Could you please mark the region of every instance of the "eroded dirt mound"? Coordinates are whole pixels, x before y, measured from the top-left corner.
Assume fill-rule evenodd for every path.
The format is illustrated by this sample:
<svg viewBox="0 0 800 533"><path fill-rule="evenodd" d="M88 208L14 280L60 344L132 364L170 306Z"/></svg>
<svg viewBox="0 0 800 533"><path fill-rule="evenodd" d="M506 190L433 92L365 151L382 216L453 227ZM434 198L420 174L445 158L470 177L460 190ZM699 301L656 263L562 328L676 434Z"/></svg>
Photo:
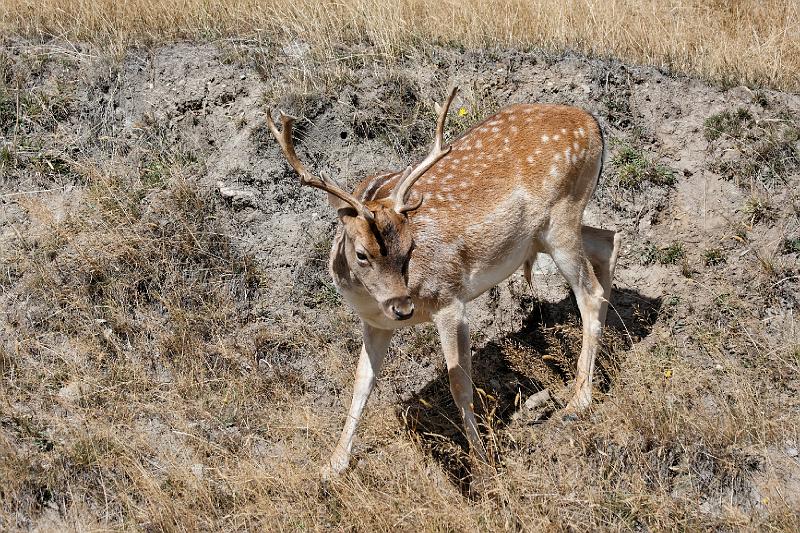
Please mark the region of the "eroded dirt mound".
<svg viewBox="0 0 800 533"><path fill-rule="evenodd" d="M466 475L463 446L434 333L428 326L398 333L358 443L356 470L330 493L319 494L315 473L331 448L346 410L359 342L359 327L330 284L325 265L336 220L320 192L300 187L266 128L264 114L269 106L297 115L297 150L315 171L326 171L351 188L369 173L402 167L426 151L433 132L432 104L452 84L462 87L447 126L449 139L508 102L572 103L598 115L608 140L608 166L586 215L587 223L622 231L624 246L618 268L604 352L598 364L598 398L592 414L566 428L546 419L572 377L580 342L580 320L565 284L547 259L541 259L532 291L518 274L477 300L471 309L476 371L487 437L502 475L500 522L525 527L578 522L643 527L797 523L798 494L798 307L800 236L800 97L777 92L719 88L645 68L586 59L517 52L460 53L438 47L390 65L357 48L335 63L317 63L300 42L280 50L230 42L216 45L177 44L112 60L86 49L7 42L0 58L0 203L0 369L3 373L1 449L6 487L0 525L15 527L68 523L171 528L243 528L270 523L364 528L436 523L434 509L458 504ZM380 505L427 508L417 517L392 509L365 520L347 512L350 505L373 505L370 486L396 495ZM528 412L524 400L545 387L557 398L543 413ZM424 494L439 491L445 501L408 494L409 479ZM478 509L456 527L475 526Z"/></svg>

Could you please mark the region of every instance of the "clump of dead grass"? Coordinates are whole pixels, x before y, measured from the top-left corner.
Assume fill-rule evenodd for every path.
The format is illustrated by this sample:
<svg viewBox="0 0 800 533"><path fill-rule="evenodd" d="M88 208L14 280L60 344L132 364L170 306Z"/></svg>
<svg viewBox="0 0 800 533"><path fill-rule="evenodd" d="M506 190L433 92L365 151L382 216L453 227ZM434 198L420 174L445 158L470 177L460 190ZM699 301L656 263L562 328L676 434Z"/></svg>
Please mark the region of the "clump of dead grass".
<svg viewBox="0 0 800 533"><path fill-rule="evenodd" d="M751 191L773 191L787 182L787 178L800 170L800 150L797 145L800 138L800 121L790 113L762 111L760 117L744 107L733 110L728 110L709 116L705 122L705 135L710 143L710 151L729 151L733 156L713 162L711 168L726 178Z"/></svg>
<svg viewBox="0 0 800 533"><path fill-rule="evenodd" d="M270 378L253 372L253 345L233 349L238 341L231 334L240 329L259 290L260 274L251 261L235 251L217 223L212 198L187 179L170 170L168 179L155 185L145 177L121 177L88 165L80 169L88 185L79 207L60 220L43 204L33 199L23 202L40 229L19 234L15 249L2 254L3 264L14 265L18 307L8 321L16 331L14 344L3 346L3 381L0 396L16 405L3 413L0 449L8 461L3 461L4 486L0 522L7 527L21 527L49 512L104 507L108 521L126 520L148 508L147 517L164 527L179 520L200 525L168 501L189 488L186 472L171 472L169 467L152 477L142 473L143 463L156 456L158 445L140 425L159 424L166 412L152 412L158 421L146 421L153 401L176 413L191 404L202 411L212 397L219 400L221 408L218 415L236 422L242 411L235 406L244 399L226 384L224 376L235 372L252 392L246 398L268 397ZM214 505L224 507L228 494L211 487L199 497L224 498ZM59 405L71 414L64 421L52 413ZM75 486L86 495L76 500L70 495Z"/></svg>
<svg viewBox="0 0 800 533"><path fill-rule="evenodd" d="M164 354L183 352L185 342L208 341L231 327L237 312L236 302L253 298L258 281L255 266L245 258L237 258L227 238L216 227L208 199L185 179L175 178L170 184L155 182L148 171L133 183L89 168L85 175L90 182L82 209L55 225L51 234L35 243L28 242L30 264L24 266L34 274L28 279L28 288L51 311L45 321L31 325L72 335L90 336L108 351L119 354L142 337L158 338L154 330L172 330L160 342ZM148 317L152 321L134 320L133 316Z"/></svg>
<svg viewBox="0 0 800 533"><path fill-rule="evenodd" d="M121 49L131 44L147 44L171 39L261 36L282 45L297 39L308 42L318 51L331 56L344 43L365 42L375 46L377 52L395 57L422 43L434 42L472 47L499 46L544 47L551 50L574 50L597 56L615 56L628 61L647 63L730 83L747 83L789 89L798 87L800 40L795 29L800 21L800 11L796 3L789 0L754 1L730 3L708 0L668 2L617 0L610 2L568 2L559 4L505 0L461 2L436 2L417 0L389 3L366 0L353 0L323 5L312 1L288 2L281 0L211 1L139 0L122 3L106 0L96 2L11 0L5 3L0 18L7 31L33 35L103 42Z"/></svg>

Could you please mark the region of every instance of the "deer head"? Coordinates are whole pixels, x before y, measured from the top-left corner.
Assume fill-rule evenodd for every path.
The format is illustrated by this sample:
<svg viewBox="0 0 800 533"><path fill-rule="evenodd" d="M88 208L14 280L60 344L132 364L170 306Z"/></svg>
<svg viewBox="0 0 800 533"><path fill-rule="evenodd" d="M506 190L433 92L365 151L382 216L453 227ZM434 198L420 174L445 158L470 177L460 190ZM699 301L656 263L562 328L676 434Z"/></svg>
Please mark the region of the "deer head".
<svg viewBox="0 0 800 533"><path fill-rule="evenodd" d="M267 110L267 123L292 168L299 174L301 184L321 189L328 193L329 204L336 210L345 233L339 252L344 258L351 273L379 304L384 314L392 320L406 320L414 314L414 304L409 294L408 283L408 267L414 247L413 235L409 223L409 214L421 205L423 198L409 204L410 189L421 176L450 151L450 147L442 147L444 125L448 109L458 89L453 87L444 106L436 105L438 117L433 147L428 156L415 166L408 166L402 174L391 194L386 198L363 202L346 191L329 177L311 175L297 157L292 140L292 125L295 118L279 113L283 128L279 131L271 117L271 111Z"/></svg>

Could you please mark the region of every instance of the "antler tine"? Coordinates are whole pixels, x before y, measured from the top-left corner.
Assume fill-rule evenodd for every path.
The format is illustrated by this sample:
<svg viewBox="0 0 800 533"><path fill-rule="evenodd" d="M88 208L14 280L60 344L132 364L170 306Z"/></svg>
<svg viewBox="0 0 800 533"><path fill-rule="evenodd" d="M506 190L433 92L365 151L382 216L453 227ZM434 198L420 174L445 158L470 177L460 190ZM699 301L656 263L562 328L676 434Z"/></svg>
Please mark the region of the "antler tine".
<svg viewBox="0 0 800 533"><path fill-rule="evenodd" d="M453 87L444 106L440 106L438 103L435 103L435 109L438 115L436 132L435 145L439 149L443 141L443 134L446 117L450 106L458 90L458 87Z"/></svg>
<svg viewBox="0 0 800 533"><path fill-rule="evenodd" d="M444 127L449 107L458 91L458 87L453 87L448 98L443 106L435 102L435 108L438 115L434 143L430 153L417 167L410 171L411 166L405 171L398 184L392 194L395 206L395 211L401 214L417 209L422 204L422 199L418 202L411 204L406 203L407 197L412 186L421 176L443 157L448 154L451 148L450 145L442 149L443 139Z"/></svg>
<svg viewBox="0 0 800 533"><path fill-rule="evenodd" d="M295 118L285 114L279 110L282 127L279 131L272 118L272 109L267 109L267 123L270 130L281 147L284 154L291 167L296 171L300 178L301 185L311 186L325 191L341 199L355 209L358 213L369 221L374 221L374 215L361 202L330 179L323 176L319 177L308 172L296 154L292 138L292 128Z"/></svg>

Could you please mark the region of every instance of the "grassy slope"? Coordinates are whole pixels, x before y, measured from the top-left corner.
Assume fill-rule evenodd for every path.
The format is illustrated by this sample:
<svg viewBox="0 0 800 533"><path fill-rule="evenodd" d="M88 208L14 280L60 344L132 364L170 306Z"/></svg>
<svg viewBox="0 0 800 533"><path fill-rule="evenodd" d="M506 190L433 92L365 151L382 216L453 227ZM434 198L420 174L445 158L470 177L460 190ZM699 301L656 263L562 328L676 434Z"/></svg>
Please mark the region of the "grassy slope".
<svg viewBox="0 0 800 533"><path fill-rule="evenodd" d="M0 9L0 18L8 32L75 40L101 42L120 50L133 43L149 43L178 38L241 37L287 42L296 38L309 42L320 54L335 57L343 44L369 42L379 52L396 57L423 43L444 43L460 46L536 46L556 50L572 49L589 55L612 56L631 62L653 64L672 70L734 84L753 84L786 89L800 88L800 6L792 0L726 2L715 0L674 1L636 0L546 2L513 0L481 0L432 2L428 0L405 0L399 3L362 0L323 3L312 0L287 1L283 0L179 0L86 1L72 0L7 0Z"/></svg>
<svg viewBox="0 0 800 533"><path fill-rule="evenodd" d="M797 398L800 352L795 331L773 329L764 310L779 308L796 274L798 199L781 179L798 177L797 122L756 97L751 111L712 115L697 135L707 137L713 169L750 197L740 211L730 210L731 231L717 232L708 247L680 242L668 224L658 224L653 243L633 236L624 266L662 269L678 280L653 324L653 308L633 306L627 325L636 341L641 327L650 337L631 346L625 332L611 332L599 382L609 387L590 415L569 426L510 421L502 410L514 405L514 399L484 396L487 438L501 469L491 497L477 502L464 497L456 480L463 457L443 382L434 382L421 401L404 402L408 416L395 417L395 401L371 404L362 432L358 467L340 482L323 487L316 476L339 426L348 394L359 328L324 285L306 297L318 310L277 318L262 310L276 287L253 259L238 251L225 225L230 208L191 177L206 172L202 155L183 150L156 121L141 120L135 142L113 138L105 115L81 104L76 94L108 84L102 61L99 80L80 82L75 64L62 64L61 84L42 84L37 73L59 62L35 52L26 57L3 55L0 127L5 141L2 156L3 207L22 214L3 235L0 257L4 320L0 353L0 498L1 526L91 530L113 527L163 530L287 528L396 529L683 529L769 527L791 531L800 527L786 449L800 441ZM603 105L624 140L613 145L605 201L620 209L618 216L633 228L638 206L652 196L672 197L677 176L646 150L631 109L614 92ZM560 385L571 378L579 327L573 311L569 316L499 338L482 355L540 383ZM385 383L400 379L414 359L435 358L429 329L403 337ZM312 372L324 372L339 394L333 406L315 405L314 383L298 366L306 353L318 353ZM16 195L20 182L48 189L75 186L70 195ZM65 126L83 120L102 135L81 136Z"/></svg>

